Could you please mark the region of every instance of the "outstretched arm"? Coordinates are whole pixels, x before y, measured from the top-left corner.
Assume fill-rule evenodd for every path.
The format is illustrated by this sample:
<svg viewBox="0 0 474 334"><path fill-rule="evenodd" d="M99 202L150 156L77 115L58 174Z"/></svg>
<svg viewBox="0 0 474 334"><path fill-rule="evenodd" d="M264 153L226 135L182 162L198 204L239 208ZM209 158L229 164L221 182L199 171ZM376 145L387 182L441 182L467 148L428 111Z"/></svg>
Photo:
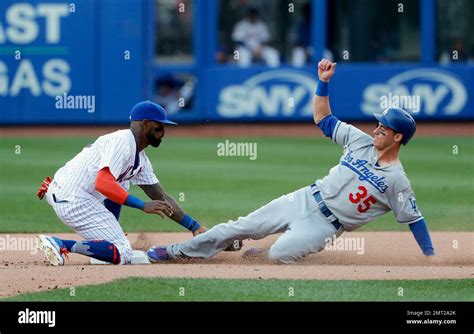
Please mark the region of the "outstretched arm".
<svg viewBox="0 0 474 334"><path fill-rule="evenodd" d="M183 226L187 228L195 235L205 232L206 228L202 226L195 220L186 213L180 206L174 198L165 192L160 183L156 183L151 185L138 185L147 195L150 199L155 200L160 200L165 201L171 205L173 212L170 218L174 221Z"/></svg>
<svg viewBox="0 0 474 334"><path fill-rule="evenodd" d="M140 199L128 193L116 182L115 178L108 167L103 167L97 174L95 182L95 189L110 200L119 205L124 205L142 210L147 213L160 215L163 218L172 214L171 207L166 201L154 200L146 203ZM114 214L118 220L118 214L114 213Z"/></svg>
<svg viewBox="0 0 474 334"><path fill-rule="evenodd" d="M334 74L335 73L336 63L333 63L326 59L322 59L318 64L318 78L319 78L317 91L313 99L313 116L315 124L318 125L320 121L326 117L326 116L331 115L331 111L329 103L328 94L328 85L329 81Z"/></svg>
<svg viewBox="0 0 474 334"><path fill-rule="evenodd" d="M434 256L435 254L431 239L424 219L422 219L414 223L409 224L410 229L412 232L418 244L423 252L425 256Z"/></svg>
<svg viewBox="0 0 474 334"><path fill-rule="evenodd" d="M155 200L162 200L162 201L166 200L171 206L173 210L173 214L169 217L175 221L179 221L183 219L185 214L184 210L178 205L174 198L166 194L166 193L163 189L159 183L157 183L150 185L138 185L146 194L150 199Z"/></svg>

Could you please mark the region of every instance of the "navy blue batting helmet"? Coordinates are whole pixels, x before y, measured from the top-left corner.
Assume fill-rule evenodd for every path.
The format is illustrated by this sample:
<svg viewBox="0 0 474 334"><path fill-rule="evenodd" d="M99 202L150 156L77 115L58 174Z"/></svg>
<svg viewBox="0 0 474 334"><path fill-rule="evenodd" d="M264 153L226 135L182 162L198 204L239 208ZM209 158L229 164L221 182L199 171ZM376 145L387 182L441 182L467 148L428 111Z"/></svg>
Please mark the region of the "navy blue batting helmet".
<svg viewBox="0 0 474 334"><path fill-rule="evenodd" d="M406 145L413 136L416 130L416 123L413 117L406 111L400 108L395 107L386 109L383 113L374 113L375 118L382 124L387 127L393 129L394 131L403 135L402 141L401 141L403 145Z"/></svg>

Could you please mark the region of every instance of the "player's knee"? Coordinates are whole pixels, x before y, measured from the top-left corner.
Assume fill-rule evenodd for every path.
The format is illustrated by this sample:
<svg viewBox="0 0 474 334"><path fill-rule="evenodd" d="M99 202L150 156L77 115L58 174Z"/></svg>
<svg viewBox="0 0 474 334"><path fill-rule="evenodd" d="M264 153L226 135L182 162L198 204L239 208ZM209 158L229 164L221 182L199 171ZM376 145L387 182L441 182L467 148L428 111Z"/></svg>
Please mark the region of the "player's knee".
<svg viewBox="0 0 474 334"><path fill-rule="evenodd" d="M129 243L127 244L117 244L116 246L120 259L121 260L117 263L116 264L126 265L131 263L132 256L133 254L132 249Z"/></svg>
<svg viewBox="0 0 474 334"><path fill-rule="evenodd" d="M269 251L268 253L268 257L270 261L277 263L284 264L289 264L294 262L298 259L297 258L286 253L282 250L277 247L272 246Z"/></svg>

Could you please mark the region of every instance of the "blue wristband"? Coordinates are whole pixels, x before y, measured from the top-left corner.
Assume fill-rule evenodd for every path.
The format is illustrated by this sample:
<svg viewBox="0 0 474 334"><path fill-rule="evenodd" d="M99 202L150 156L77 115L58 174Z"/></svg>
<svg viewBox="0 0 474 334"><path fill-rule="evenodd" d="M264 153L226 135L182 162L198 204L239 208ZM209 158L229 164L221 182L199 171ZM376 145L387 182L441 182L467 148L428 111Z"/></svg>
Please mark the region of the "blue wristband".
<svg viewBox="0 0 474 334"><path fill-rule="evenodd" d="M319 96L323 97L328 96L328 82L324 82L320 80L318 80L318 84L316 92L315 92L317 96Z"/></svg>
<svg viewBox="0 0 474 334"><path fill-rule="evenodd" d="M139 198L129 194L124 204L127 206L143 210L145 205L145 202Z"/></svg>
<svg viewBox="0 0 474 334"><path fill-rule="evenodd" d="M193 232L200 228L201 226L197 221L187 214L183 217L183 219L178 223L181 225L192 232Z"/></svg>

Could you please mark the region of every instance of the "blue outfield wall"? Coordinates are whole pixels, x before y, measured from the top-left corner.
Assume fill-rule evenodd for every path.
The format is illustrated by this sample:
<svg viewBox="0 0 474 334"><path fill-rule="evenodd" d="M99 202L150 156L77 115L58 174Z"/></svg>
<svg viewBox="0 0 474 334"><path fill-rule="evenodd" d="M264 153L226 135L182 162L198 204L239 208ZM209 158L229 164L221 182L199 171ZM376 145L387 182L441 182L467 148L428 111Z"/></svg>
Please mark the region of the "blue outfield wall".
<svg viewBox="0 0 474 334"><path fill-rule="evenodd" d="M422 67L418 65L352 65L338 64L335 75L330 83L330 102L333 113L346 120L372 120L372 113L381 111L386 105L398 103L412 111L416 118L422 120L474 120L474 104L472 94L474 90L474 67L465 65ZM254 69L225 68L222 67L208 70L205 88L207 99L206 109L210 120L289 121L312 120L311 102L317 83L316 68L306 68L302 69L284 68L269 70L265 68Z"/></svg>
<svg viewBox="0 0 474 334"><path fill-rule="evenodd" d="M173 67L153 65L153 0L76 0L70 3L62 0L42 0L23 2L1 0L0 5L0 124L88 124L127 123L130 108L138 101L152 98L152 77ZM260 66L244 69L231 65L216 65L209 61L214 55L207 55L212 37L201 37L202 43L195 43L196 63L182 67L190 68L197 80L193 109L179 112L171 117L181 123L215 121L311 121L311 101L316 85L316 66L299 69L287 67L272 69ZM420 109L414 116L421 120L474 120L474 66L465 64L444 66L417 64L340 64L330 85L330 99L333 113L345 120L373 120L371 113L383 109L381 97L412 96L419 97ZM57 99L65 94L69 96L90 96L95 98L94 110L58 108ZM196 2L203 11L212 2ZM213 35L203 29L203 36ZM174 70L180 72L180 66L175 66Z"/></svg>
<svg viewBox="0 0 474 334"><path fill-rule="evenodd" d="M149 95L151 63L150 48L149 12L152 4L150 0L76 0L71 2L60 0L45 0L22 2L7 0L1 0L0 5L0 124L8 124L121 123L127 121L129 110L137 100L146 99ZM56 96L94 96L95 108L81 109L58 109Z"/></svg>

